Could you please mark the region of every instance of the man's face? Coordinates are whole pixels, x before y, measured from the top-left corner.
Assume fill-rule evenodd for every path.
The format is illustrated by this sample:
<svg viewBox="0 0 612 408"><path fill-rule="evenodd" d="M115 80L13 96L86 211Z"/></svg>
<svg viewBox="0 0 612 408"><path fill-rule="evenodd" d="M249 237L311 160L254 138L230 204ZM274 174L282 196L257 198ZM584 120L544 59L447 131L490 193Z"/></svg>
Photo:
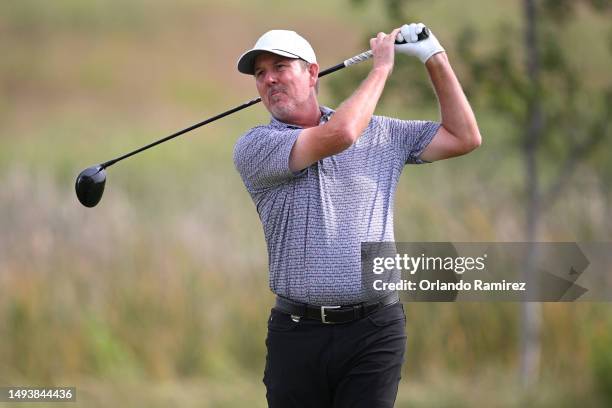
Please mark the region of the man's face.
<svg viewBox="0 0 612 408"><path fill-rule="evenodd" d="M257 89L264 104L274 117L285 122L289 122L314 93L312 75L310 71L301 60L283 57L272 53L263 53L256 58L254 66L254 73Z"/></svg>

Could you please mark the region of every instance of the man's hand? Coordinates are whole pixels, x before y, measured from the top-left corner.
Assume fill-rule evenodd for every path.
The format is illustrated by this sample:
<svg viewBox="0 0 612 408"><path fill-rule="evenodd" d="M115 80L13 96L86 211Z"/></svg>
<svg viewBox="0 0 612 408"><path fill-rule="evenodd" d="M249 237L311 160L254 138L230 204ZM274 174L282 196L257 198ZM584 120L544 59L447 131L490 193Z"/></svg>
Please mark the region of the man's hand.
<svg viewBox="0 0 612 408"><path fill-rule="evenodd" d="M398 36L398 41L406 40L406 44L399 44L395 45L396 51L412 56L416 56L424 63L432 56L438 53L445 51L431 31L429 29L429 37L424 40L418 41L418 34L425 28L425 24L419 23L417 24L413 23L409 25L405 24L400 28L400 32Z"/></svg>
<svg viewBox="0 0 612 408"><path fill-rule="evenodd" d="M370 45L373 55L373 69L381 68L386 70L389 75L394 67L394 56L395 52L394 47L395 40L401 28L397 28L388 35L382 32L378 33L378 35L370 40Z"/></svg>

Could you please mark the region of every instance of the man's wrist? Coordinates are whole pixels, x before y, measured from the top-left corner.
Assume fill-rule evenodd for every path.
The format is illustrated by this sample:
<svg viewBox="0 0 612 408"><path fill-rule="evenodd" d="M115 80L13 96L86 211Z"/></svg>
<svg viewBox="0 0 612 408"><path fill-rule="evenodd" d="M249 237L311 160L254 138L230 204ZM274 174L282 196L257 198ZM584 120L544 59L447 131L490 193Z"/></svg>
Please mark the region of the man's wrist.
<svg viewBox="0 0 612 408"><path fill-rule="evenodd" d="M448 63L448 59L447 55L445 51L441 51L434 54L428 58L425 62L426 67L429 68L433 68L437 66L443 65Z"/></svg>
<svg viewBox="0 0 612 408"><path fill-rule="evenodd" d="M380 75L384 77L385 79L389 77L392 71L393 67L391 66L377 66L372 68L371 73L375 75Z"/></svg>

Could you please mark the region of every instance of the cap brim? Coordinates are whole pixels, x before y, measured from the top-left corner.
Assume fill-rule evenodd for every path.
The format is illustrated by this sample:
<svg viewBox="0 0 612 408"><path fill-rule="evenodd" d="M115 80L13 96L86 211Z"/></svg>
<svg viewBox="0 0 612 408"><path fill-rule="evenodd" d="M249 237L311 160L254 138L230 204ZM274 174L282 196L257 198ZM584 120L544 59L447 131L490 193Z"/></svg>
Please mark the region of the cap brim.
<svg viewBox="0 0 612 408"><path fill-rule="evenodd" d="M253 49L248 51L241 56L238 61L237 68L239 72L250 75L254 75L254 63L257 56L265 52L267 52L287 57L296 59L301 57L283 50L275 49Z"/></svg>

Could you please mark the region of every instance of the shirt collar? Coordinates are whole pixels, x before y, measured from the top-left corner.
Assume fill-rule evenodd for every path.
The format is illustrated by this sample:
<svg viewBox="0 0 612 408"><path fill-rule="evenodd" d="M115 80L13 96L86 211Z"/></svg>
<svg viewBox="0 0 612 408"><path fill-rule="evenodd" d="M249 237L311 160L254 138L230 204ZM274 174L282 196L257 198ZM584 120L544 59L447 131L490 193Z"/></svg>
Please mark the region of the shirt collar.
<svg viewBox="0 0 612 408"><path fill-rule="evenodd" d="M302 127L295 125L286 123L281 121L277 119L272 116L271 120L269 125L275 128L284 129L288 128L293 129L301 129ZM335 111L332 109L325 106L319 106L322 116L321 116L319 124L323 124L329 120Z"/></svg>

